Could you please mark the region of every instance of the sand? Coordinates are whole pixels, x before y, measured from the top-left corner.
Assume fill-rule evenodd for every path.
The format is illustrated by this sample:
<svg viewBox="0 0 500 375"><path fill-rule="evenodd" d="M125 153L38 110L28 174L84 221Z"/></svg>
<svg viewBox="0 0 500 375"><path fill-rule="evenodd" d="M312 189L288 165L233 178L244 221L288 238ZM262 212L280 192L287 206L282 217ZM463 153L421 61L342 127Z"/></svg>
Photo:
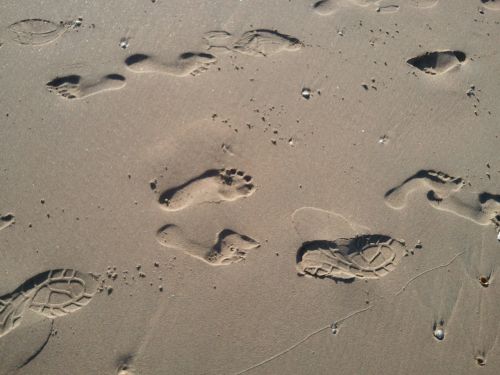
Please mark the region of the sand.
<svg viewBox="0 0 500 375"><path fill-rule="evenodd" d="M52 0L27 4L6 0L0 6L0 180L0 374L236 375L247 374L498 374L500 370L500 275L500 173L499 140L500 2L491 0L326 0L224 1L158 0L89 2Z"/></svg>

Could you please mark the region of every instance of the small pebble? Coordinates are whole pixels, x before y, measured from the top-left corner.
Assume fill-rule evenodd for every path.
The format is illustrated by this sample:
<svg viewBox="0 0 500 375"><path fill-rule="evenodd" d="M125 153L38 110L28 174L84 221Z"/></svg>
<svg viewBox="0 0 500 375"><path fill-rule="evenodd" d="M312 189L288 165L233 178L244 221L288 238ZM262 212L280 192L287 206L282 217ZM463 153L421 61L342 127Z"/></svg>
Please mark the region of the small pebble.
<svg viewBox="0 0 500 375"><path fill-rule="evenodd" d="M331 326L331 330L332 334L336 335L338 332L338 327L337 323L332 323Z"/></svg>
<svg viewBox="0 0 500 375"><path fill-rule="evenodd" d="M303 88L301 93L302 97L306 99L307 100L309 100L311 97L311 90L307 88Z"/></svg>
<svg viewBox="0 0 500 375"><path fill-rule="evenodd" d="M443 328L436 328L434 331L434 336L437 340L441 340L440 341L444 339L444 332Z"/></svg>
<svg viewBox="0 0 500 375"><path fill-rule="evenodd" d="M128 38L121 38L120 43L119 41L119 46L123 49L124 49L128 48L129 44L129 42Z"/></svg>
<svg viewBox="0 0 500 375"><path fill-rule="evenodd" d="M486 363L486 361L484 357L479 355L479 356L476 357L476 363L480 366L484 366Z"/></svg>

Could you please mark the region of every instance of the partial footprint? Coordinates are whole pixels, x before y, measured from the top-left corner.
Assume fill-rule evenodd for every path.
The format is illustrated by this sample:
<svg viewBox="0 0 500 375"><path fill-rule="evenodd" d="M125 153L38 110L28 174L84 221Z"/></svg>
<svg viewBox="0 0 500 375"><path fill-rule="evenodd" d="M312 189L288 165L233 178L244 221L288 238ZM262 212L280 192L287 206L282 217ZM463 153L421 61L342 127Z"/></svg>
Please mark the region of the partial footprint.
<svg viewBox="0 0 500 375"><path fill-rule="evenodd" d="M79 18L72 21L56 23L48 20L38 19L27 19L16 22L8 26L9 31L14 34L13 40L18 44L27 45L43 45L54 41L64 34L67 31L79 27L83 19Z"/></svg>
<svg viewBox="0 0 500 375"><path fill-rule="evenodd" d="M500 0L481 0L481 2L484 6L486 9L495 10L500 10Z"/></svg>
<svg viewBox="0 0 500 375"><path fill-rule="evenodd" d="M428 74L435 75L444 73L460 66L466 60L466 54L461 51L451 51L446 51L427 52L424 54L407 60L407 63Z"/></svg>
<svg viewBox="0 0 500 375"><path fill-rule="evenodd" d="M212 31L205 34L204 38L208 45L208 49L224 49L229 51L233 51L252 56L270 56L285 51L297 51L303 47L303 43L298 39L289 35L283 34L275 30L263 29L257 29L245 32L238 40L232 42L231 38L231 34L225 31Z"/></svg>
<svg viewBox="0 0 500 375"><path fill-rule="evenodd" d="M422 170L405 180L404 182L386 192L385 197L386 204L392 208L399 209L405 207L408 195L412 192L418 190L425 190L429 198L429 194L436 198L442 199L459 190L464 186L463 178L450 176L442 172L430 170Z"/></svg>
<svg viewBox="0 0 500 375"><path fill-rule="evenodd" d="M313 6L314 11L318 14L324 16L332 15L342 8L348 8L353 6L366 7L377 4L381 0L319 0L314 3Z"/></svg>
<svg viewBox="0 0 500 375"><path fill-rule="evenodd" d="M308 275L319 278L329 278L344 281L353 281L357 279L377 279L384 276L393 270L407 253L404 242L392 238L386 235L371 234L358 236L351 238L340 238L333 241L326 241L322 240L305 242L297 252L297 270L300 275Z"/></svg>
<svg viewBox="0 0 500 375"><path fill-rule="evenodd" d="M156 238L161 245L183 251L193 257L215 266L222 265L227 265L239 262L245 259L247 252L260 246L258 242L247 236L239 234L226 228L217 235L216 243L210 248L197 243L189 239L178 226L170 224L158 229Z"/></svg>
<svg viewBox="0 0 500 375"><path fill-rule="evenodd" d="M399 5L392 4L389 4L385 5L381 5L375 10L379 13L381 13L385 14L398 12L400 8Z"/></svg>
<svg viewBox="0 0 500 375"><path fill-rule="evenodd" d="M0 337L7 334L15 328L21 323L23 316L28 309L48 318L54 318L66 315L79 309L88 304L97 291L98 285L98 278L91 274L85 274L75 270L69 269L57 269L42 273L26 281L11 293L0 297Z"/></svg>
<svg viewBox="0 0 500 375"><path fill-rule="evenodd" d="M245 174L245 172L234 169L221 169L219 170L209 170L199 176L192 179L180 186L169 189L160 195L159 201L163 208L169 211L177 211L192 205L203 203L215 203L225 201L232 201L252 195L256 189L252 183L252 177Z"/></svg>
<svg viewBox="0 0 500 375"><path fill-rule="evenodd" d="M15 223L15 219L14 215L9 213L9 214L4 215L0 216L0 230L1 230Z"/></svg>
<svg viewBox="0 0 500 375"><path fill-rule="evenodd" d="M66 99L81 99L96 94L107 91L116 90L120 89L126 85L125 79L126 78L118 74L109 74L96 81L85 81L81 82L82 77L78 75L71 75L62 77L58 77L46 84L47 89L51 92Z"/></svg>
<svg viewBox="0 0 500 375"><path fill-rule="evenodd" d="M409 0L410 5L417 8L431 8L437 5L439 1L440 0Z"/></svg>
<svg viewBox="0 0 500 375"><path fill-rule="evenodd" d="M313 8L315 12L316 13L323 16L327 16L337 12L341 7L339 3L339 1L331 0L319 0L313 4Z"/></svg>
<svg viewBox="0 0 500 375"><path fill-rule="evenodd" d="M136 54L128 57L125 61L128 69L136 73L158 73L181 77L191 75L195 76L207 70L211 64L215 64L216 60L215 56L207 53L193 52L188 52L181 54L174 62L165 62L156 57L150 56L143 54Z"/></svg>
<svg viewBox="0 0 500 375"><path fill-rule="evenodd" d="M456 197L452 196L445 199L436 196L432 193L428 195L429 202L434 208L455 214L459 216L472 221L480 225L487 225L492 223L496 225L497 227L500 226L500 195L491 194L484 191L483 193L479 194L477 203L474 205L467 204Z"/></svg>

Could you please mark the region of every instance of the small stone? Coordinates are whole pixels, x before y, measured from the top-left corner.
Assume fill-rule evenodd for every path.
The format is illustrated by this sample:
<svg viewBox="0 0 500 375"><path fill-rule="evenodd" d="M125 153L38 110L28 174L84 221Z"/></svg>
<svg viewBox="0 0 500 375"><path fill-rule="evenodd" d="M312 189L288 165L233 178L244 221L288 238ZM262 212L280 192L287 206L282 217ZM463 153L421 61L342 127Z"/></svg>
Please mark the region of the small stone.
<svg viewBox="0 0 500 375"><path fill-rule="evenodd" d="M311 90L308 88L303 88L301 92L302 97L306 99L307 100L309 100L311 97Z"/></svg>
<svg viewBox="0 0 500 375"><path fill-rule="evenodd" d="M479 279L480 284L484 287L487 288L489 285L490 278L486 276L481 276Z"/></svg>
<svg viewBox="0 0 500 375"><path fill-rule="evenodd" d="M434 337L438 340L440 341L444 339L444 329L442 328L436 328L434 331Z"/></svg>
<svg viewBox="0 0 500 375"><path fill-rule="evenodd" d="M387 135L383 135L379 138L378 143L381 144L387 144L389 140L389 137Z"/></svg>
<svg viewBox="0 0 500 375"><path fill-rule="evenodd" d="M476 363L480 366L484 366L486 364L486 360L484 356L482 355L477 355L476 358Z"/></svg>
<svg viewBox="0 0 500 375"><path fill-rule="evenodd" d="M157 187L157 179L154 179L149 182L150 186L150 189L154 191Z"/></svg>
<svg viewBox="0 0 500 375"><path fill-rule="evenodd" d="M335 322L331 324L331 331L333 335L339 334L338 333L338 324Z"/></svg>
<svg viewBox="0 0 500 375"><path fill-rule="evenodd" d="M119 43L120 48L124 49L128 48L129 44L129 39L127 38L121 38L120 42Z"/></svg>
<svg viewBox="0 0 500 375"><path fill-rule="evenodd" d="M161 285L159 285L158 288L161 293L163 290L163 286Z"/></svg>

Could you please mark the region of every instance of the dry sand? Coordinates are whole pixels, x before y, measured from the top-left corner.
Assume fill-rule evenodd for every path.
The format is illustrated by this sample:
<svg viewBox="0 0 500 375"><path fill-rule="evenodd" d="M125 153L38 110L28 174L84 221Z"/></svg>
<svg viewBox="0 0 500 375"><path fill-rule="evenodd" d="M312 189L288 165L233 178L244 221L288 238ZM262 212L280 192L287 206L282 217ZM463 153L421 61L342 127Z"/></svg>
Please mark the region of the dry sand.
<svg viewBox="0 0 500 375"><path fill-rule="evenodd" d="M500 130L500 2L496 0L279 0L203 1L158 0L89 2L53 0L32 3L4 0L0 5L0 198L0 374L236 375L243 374L500 374L500 241Z"/></svg>

